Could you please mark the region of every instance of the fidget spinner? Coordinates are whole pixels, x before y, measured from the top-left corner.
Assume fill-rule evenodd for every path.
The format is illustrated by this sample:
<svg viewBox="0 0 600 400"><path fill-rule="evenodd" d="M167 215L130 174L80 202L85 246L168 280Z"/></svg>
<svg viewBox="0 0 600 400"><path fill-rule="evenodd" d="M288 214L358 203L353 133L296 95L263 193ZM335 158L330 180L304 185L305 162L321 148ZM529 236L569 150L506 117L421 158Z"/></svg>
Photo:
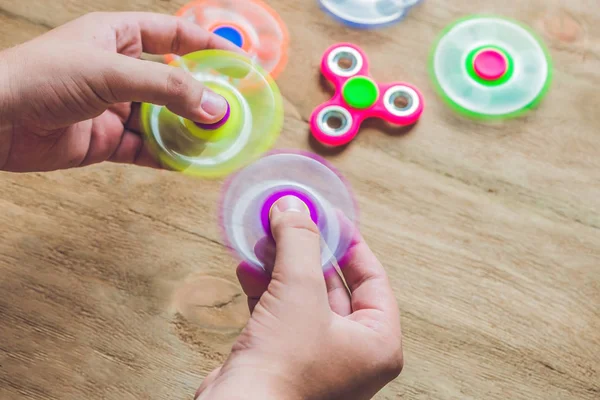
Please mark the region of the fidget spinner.
<svg viewBox="0 0 600 400"><path fill-rule="evenodd" d="M364 52L356 46L348 43L341 43L331 47L326 51L322 60L321 69L323 74L335 87L335 94L332 99L315 109L311 117L311 130L315 138L320 142L329 146L341 146L350 142L357 134L363 121L368 118L374 117L382 119L394 125L405 126L414 124L419 120L424 108L423 97L417 88L409 84L398 82L382 84L376 82L370 77L368 61Z"/></svg>
<svg viewBox="0 0 600 400"><path fill-rule="evenodd" d="M255 62L239 54L220 50L205 50L186 55L173 61L171 65L185 70L211 90L224 97L228 104L227 112L219 122L212 124L200 124L174 114L164 106L145 103L141 105L141 121L144 135L151 151L164 166L190 175L209 178L224 176L248 164L270 149L275 142L282 128L283 122L283 101L277 85L267 72Z"/></svg>
<svg viewBox="0 0 600 400"><path fill-rule="evenodd" d="M283 21L274 10L260 0L196 0L183 7L175 14L197 24L207 30L227 39L244 50L270 74L275 78L281 73L287 63L289 38L287 29ZM169 63L179 57L174 55L167 55L165 60Z"/></svg>
<svg viewBox="0 0 600 400"><path fill-rule="evenodd" d="M547 93L550 87L552 71L550 58L547 50L539 39L525 27L513 21L498 17L479 17L475 16L459 20L448 27L434 46L430 62L430 74L440 95L451 108L464 115L477 118L494 119L516 117L536 107Z"/></svg>
<svg viewBox="0 0 600 400"><path fill-rule="evenodd" d="M381 28L399 22L406 16L410 9L421 2L423 0L319 0L321 6L325 11L336 19L354 28Z"/></svg>
<svg viewBox="0 0 600 400"><path fill-rule="evenodd" d="M239 258L258 268L264 268L265 262L261 255L261 246L265 246L272 239L269 218L271 210L276 201L285 196L295 196L304 202L322 236L321 253L322 268L326 271L333 267L332 261L342 259L351 243L357 218L357 209L349 187L338 173L322 159L313 154L301 152L273 152L234 174L225 185L221 202L220 219L225 240Z"/></svg>

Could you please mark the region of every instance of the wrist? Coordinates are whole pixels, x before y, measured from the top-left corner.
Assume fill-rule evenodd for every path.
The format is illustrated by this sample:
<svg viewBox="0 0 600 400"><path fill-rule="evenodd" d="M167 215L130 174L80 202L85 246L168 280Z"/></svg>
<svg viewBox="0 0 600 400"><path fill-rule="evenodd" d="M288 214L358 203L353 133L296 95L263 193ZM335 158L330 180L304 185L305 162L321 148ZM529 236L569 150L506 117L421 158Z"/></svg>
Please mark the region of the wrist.
<svg viewBox="0 0 600 400"><path fill-rule="evenodd" d="M303 400L302 396L300 395L283 380L267 375L258 369L242 370L231 371L223 370L207 390L200 394L197 400Z"/></svg>

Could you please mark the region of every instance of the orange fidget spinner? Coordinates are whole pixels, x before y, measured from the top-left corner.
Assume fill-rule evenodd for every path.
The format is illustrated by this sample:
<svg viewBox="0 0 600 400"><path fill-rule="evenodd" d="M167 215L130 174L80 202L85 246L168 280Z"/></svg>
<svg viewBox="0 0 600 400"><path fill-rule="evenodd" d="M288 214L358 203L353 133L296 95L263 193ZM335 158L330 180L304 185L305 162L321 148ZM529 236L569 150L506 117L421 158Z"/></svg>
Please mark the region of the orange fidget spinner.
<svg viewBox="0 0 600 400"><path fill-rule="evenodd" d="M259 0L195 0L181 8L175 15L193 22L205 29L227 39L247 52L253 60L258 62L274 79L282 72L287 62L288 54L289 34L283 21L276 12L263 2ZM169 64L179 56L167 55L166 60Z"/></svg>

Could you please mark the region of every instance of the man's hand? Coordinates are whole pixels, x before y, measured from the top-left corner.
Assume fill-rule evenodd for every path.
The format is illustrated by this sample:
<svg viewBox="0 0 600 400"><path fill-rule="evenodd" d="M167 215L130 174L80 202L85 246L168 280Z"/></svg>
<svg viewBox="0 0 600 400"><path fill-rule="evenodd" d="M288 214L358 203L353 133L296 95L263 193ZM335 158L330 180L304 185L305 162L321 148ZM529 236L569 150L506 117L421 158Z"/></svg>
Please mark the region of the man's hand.
<svg viewBox="0 0 600 400"><path fill-rule="evenodd" d="M156 162L145 149L139 133L138 102L148 102L166 106L175 113L197 122L210 123L218 121L226 111L226 103L223 98L208 90L185 71L159 63L140 60L141 53L162 54L172 53L182 55L204 49L220 49L241 52L235 45L183 19L160 14L146 13L92 13L51 31L33 40L0 53L0 170L21 172L34 171L47 171L88 165L108 160L116 162L158 167Z"/></svg>
<svg viewBox="0 0 600 400"><path fill-rule="evenodd" d="M318 230L306 212L306 207L296 197L285 197L275 205L271 218L271 225L276 245L274 265L270 265L267 272L242 264L238 269L238 277L247 296L252 316L224 365L207 377L197 393L199 400L307 400L358 400L369 399L401 372L403 361L399 310L384 269L357 231L347 256L339 263L350 292L334 270L324 278L320 260L320 239ZM354 229L348 224L345 229Z"/></svg>

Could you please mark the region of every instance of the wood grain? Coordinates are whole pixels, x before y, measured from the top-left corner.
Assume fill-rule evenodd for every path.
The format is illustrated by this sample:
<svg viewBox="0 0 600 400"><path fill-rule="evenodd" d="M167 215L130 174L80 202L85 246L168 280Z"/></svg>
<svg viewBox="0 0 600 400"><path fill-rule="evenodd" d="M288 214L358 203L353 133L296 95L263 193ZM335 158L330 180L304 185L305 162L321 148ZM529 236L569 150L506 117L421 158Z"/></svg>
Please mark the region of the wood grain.
<svg viewBox="0 0 600 400"><path fill-rule="evenodd" d="M290 64L278 81L286 100L286 125L278 146L319 150L309 139L307 121L314 107L332 95L320 85L318 65L324 49L338 41L352 41L367 50L376 80L407 80L422 89L428 104L420 125L402 135L370 123L347 149L326 155L351 182L361 209L363 234L387 267L402 311L407 368L381 395L381 399L600 399L600 95L600 14L596 0L504 2L488 0L426 1L401 24L375 32L353 31L337 24L319 11L316 1L270 0L287 23L292 37ZM234 261L219 236L216 213L221 182L196 181L173 173L107 164L68 172L0 176L0 399L189 399L205 375L226 357L229 347L246 320L245 302L235 279ZM430 46L441 29L456 18L473 12L502 14L523 21L540 33L550 48L555 65L555 83L542 108L524 118L491 126L458 118L440 102L432 90L426 67ZM136 10L174 13L184 1L154 0L0 0L0 47L18 44L83 14L99 10Z"/></svg>

